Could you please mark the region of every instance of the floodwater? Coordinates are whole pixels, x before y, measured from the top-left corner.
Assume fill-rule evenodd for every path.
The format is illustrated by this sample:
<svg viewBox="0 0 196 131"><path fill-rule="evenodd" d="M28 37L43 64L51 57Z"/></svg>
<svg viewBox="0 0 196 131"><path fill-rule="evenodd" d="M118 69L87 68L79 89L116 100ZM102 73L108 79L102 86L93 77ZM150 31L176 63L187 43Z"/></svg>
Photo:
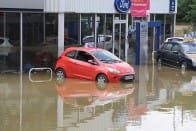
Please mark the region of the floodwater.
<svg viewBox="0 0 196 131"><path fill-rule="evenodd" d="M196 127L196 71L189 71L183 74L177 69L173 69L166 67L158 70L157 67L146 66L136 67L136 79L134 83L122 84L114 84L102 85L101 87L94 82L90 81L73 79L66 79L65 81L57 82L54 79L53 74L51 75L49 71L45 72L32 72L32 74L9 73L0 74L0 131L195 131Z"/></svg>

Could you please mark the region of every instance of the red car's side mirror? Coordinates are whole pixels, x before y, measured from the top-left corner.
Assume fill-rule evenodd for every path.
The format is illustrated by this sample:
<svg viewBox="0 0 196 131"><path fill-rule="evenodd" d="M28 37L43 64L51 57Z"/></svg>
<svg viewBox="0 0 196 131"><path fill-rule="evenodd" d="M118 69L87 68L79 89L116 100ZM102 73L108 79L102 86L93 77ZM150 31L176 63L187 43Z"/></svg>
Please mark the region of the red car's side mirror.
<svg viewBox="0 0 196 131"><path fill-rule="evenodd" d="M87 61L89 62L88 63L95 65L97 65L97 61L96 63L95 61L91 59Z"/></svg>

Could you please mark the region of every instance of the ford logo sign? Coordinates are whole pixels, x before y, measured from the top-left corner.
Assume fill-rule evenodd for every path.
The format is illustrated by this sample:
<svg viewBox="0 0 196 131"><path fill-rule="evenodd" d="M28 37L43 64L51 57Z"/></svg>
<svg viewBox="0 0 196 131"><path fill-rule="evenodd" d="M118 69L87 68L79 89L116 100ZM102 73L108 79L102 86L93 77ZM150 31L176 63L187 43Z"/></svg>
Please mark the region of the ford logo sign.
<svg viewBox="0 0 196 131"><path fill-rule="evenodd" d="M131 6L131 0L115 0L115 7L117 10L118 11L122 13L125 13L129 11Z"/></svg>

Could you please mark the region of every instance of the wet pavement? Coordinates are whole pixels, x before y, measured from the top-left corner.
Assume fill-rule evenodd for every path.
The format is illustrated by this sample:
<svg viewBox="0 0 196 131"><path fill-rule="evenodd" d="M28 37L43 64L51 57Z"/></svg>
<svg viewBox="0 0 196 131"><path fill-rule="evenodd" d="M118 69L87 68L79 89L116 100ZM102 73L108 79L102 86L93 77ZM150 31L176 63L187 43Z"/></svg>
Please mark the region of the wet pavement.
<svg viewBox="0 0 196 131"><path fill-rule="evenodd" d="M33 72L29 77L28 73L21 75L18 73L10 73L0 74L0 130L3 131L158 131L195 131L196 127L196 71L189 71L183 74L177 69L173 69L165 67L159 69L155 66L142 66L140 67L136 67L136 78L135 83L119 84L109 84L100 86L91 81L72 79L67 79L64 81L56 82L49 72L43 72L39 73Z"/></svg>

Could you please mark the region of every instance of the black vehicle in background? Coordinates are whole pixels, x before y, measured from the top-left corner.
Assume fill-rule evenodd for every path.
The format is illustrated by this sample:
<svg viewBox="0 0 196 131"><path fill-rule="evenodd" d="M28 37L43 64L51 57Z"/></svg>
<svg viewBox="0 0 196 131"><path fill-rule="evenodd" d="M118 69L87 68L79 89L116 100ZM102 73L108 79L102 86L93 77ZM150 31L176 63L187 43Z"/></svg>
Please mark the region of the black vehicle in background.
<svg viewBox="0 0 196 131"><path fill-rule="evenodd" d="M183 74L187 69L192 69L196 67L196 43L194 41L184 42L170 41L172 42L167 42L163 44L161 48L157 51L156 59L157 61L158 67L161 67L162 64L180 68Z"/></svg>

